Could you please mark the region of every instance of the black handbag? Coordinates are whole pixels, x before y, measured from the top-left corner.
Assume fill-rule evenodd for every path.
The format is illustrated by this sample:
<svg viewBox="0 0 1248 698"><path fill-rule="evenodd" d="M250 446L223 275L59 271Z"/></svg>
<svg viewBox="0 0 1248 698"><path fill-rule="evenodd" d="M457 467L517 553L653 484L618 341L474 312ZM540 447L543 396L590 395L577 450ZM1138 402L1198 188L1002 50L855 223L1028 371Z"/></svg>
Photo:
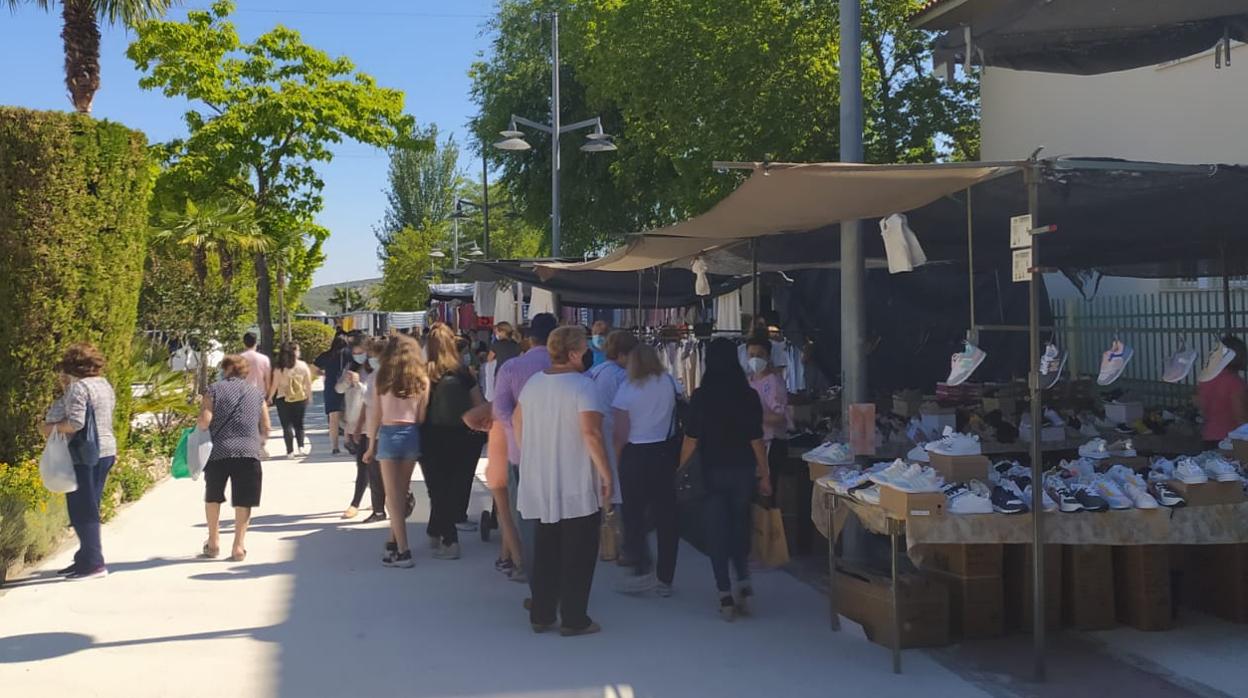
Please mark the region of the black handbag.
<svg viewBox="0 0 1248 698"><path fill-rule="evenodd" d="M67 444L72 461L76 465L90 467L95 466L100 458L100 451L98 427L93 406L88 398L85 414L83 427L74 434Z"/></svg>

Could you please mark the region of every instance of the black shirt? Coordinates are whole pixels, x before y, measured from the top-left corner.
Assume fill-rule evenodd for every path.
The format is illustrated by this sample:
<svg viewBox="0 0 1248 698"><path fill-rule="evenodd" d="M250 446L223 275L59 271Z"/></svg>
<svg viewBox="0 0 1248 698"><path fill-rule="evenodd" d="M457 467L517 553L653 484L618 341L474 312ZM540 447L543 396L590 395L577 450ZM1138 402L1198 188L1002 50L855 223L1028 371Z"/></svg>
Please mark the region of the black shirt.
<svg viewBox="0 0 1248 698"><path fill-rule="evenodd" d="M463 414L472 408L471 390L477 385L476 381L468 370L462 368L454 372L443 375L439 380L432 384L431 389L427 423L438 427L460 427L467 428L462 421Z"/></svg>
<svg viewBox="0 0 1248 698"><path fill-rule="evenodd" d="M705 385L694 392L689 405L685 421L685 434L698 440L702 468L740 467L753 468L756 464L751 442L763 438L761 402L756 391L743 383L744 390L708 390Z"/></svg>

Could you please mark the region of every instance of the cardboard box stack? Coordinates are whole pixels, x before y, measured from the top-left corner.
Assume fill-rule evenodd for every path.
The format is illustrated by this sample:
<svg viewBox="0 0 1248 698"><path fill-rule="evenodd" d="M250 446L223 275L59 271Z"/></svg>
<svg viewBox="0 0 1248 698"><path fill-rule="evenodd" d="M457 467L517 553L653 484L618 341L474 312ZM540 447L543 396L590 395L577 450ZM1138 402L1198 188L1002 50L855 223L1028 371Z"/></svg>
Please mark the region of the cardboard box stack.
<svg viewBox="0 0 1248 698"><path fill-rule="evenodd" d="M1171 586L1171 569L1168 546L1160 545L1143 546L1117 546L1113 548L1116 612L1119 621L1136 629L1148 631L1170 629L1174 622L1174 613Z"/></svg>
<svg viewBox="0 0 1248 698"><path fill-rule="evenodd" d="M1248 544L1229 544L1225 545L1196 545L1184 546L1189 562L1184 579L1184 600L1200 610L1228 621L1239 623L1248 623Z"/></svg>
<svg viewBox="0 0 1248 698"><path fill-rule="evenodd" d="M1081 545L1062 546L1063 618L1066 624L1078 630L1101 630L1113 628L1116 624L1113 554L1111 546Z"/></svg>
<svg viewBox="0 0 1248 698"><path fill-rule="evenodd" d="M936 647L949 645L949 591L939 581L921 575L904 575L899 579L898 600L902 648ZM840 613L863 626L864 632L871 641L887 647L892 647L893 627L891 597L891 580L887 577L865 573L838 571L836 577L836 594Z"/></svg>
<svg viewBox="0 0 1248 698"><path fill-rule="evenodd" d="M1033 597L1033 545L1010 544L1005 546L1003 562L1003 574L1005 597L1013 601L1006 607L1006 629L1030 633L1033 623L1034 602ZM1050 630L1060 629L1062 610L1062 554L1060 545L1044 545L1045 561L1045 608L1046 628Z"/></svg>
<svg viewBox="0 0 1248 698"><path fill-rule="evenodd" d="M933 545L923 561L923 570L945 584L949 590L951 631L955 638L976 639L1000 636L1004 633L1004 589L1002 577L1003 561L1003 546L999 544Z"/></svg>

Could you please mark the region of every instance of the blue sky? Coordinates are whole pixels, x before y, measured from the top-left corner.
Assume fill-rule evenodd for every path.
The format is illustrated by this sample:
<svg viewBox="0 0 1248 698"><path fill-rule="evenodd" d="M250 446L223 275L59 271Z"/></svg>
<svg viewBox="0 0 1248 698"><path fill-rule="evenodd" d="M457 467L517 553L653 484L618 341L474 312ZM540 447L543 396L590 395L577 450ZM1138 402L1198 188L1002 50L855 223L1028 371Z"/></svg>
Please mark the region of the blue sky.
<svg viewBox="0 0 1248 698"><path fill-rule="evenodd" d="M334 55L346 55L385 86L406 92L405 109L423 125L435 123L443 133L454 132L459 143L466 143L466 122L476 112L469 96L468 70L478 53L489 46L481 28L494 9L494 0L357 0L349 4L327 0L238 0L233 20L245 42L280 23L300 31L309 44ZM332 232L326 247L327 261L313 279L318 284L379 276L372 226L382 218L387 161L384 152L355 143L344 143L337 149L334 161L320 168L325 182L325 207L317 220ZM0 104L55 110L71 109L63 84L59 8L51 14L29 5L12 14L0 9L0 62L9 67L0 83ZM124 54L132 36L120 28L104 28L101 51L101 88L94 101L93 116L117 121L145 132L153 143L184 134L181 116L187 103L138 88L139 73ZM180 19L188 8L205 8L210 0L191 0L169 15ZM470 153L465 153L463 166L475 175L480 171Z"/></svg>

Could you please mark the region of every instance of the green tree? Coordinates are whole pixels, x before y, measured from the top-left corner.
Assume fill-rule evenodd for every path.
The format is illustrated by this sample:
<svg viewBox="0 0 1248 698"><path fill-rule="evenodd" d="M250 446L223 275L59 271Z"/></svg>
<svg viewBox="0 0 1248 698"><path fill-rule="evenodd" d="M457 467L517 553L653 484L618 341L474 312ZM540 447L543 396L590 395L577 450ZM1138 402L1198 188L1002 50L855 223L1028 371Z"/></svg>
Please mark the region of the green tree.
<svg viewBox="0 0 1248 698"><path fill-rule="evenodd" d="M454 201L463 183L463 178L458 169L460 150L451 134L439 143L436 125L427 130L417 136L436 145L432 150L418 151L407 149L395 149L391 151L388 174L387 209L376 235L380 244L379 254L384 259L386 249L395 234L406 227L421 228L426 221L446 221L454 210Z"/></svg>
<svg viewBox="0 0 1248 698"><path fill-rule="evenodd" d="M710 165L716 160L835 161L838 153L839 30L836 3L783 0L503 0L490 27L495 34L489 56L472 67L473 96L480 109L472 124L479 142L492 142L513 113L544 119L549 105L549 36L532 21L535 11L561 10L561 99L565 121L601 115L607 130L617 134L618 152L607 158L579 152L571 137L565 141L562 204L567 253L594 251L623 234L666 224L704 211L740 184L740 176L717 174ZM910 29L904 19L921 5L921 0L874 0L864 12L864 88L867 120L866 149L868 161L926 161L977 156L977 92L972 81L945 86L923 69L929 61L928 36ZM550 197L549 138L533 133L533 153L523 157L491 150L487 155L503 171L502 181L531 224L546 229Z"/></svg>
<svg viewBox="0 0 1248 698"><path fill-rule="evenodd" d="M188 198L181 211L162 210L158 214L152 237L154 243L170 242L190 249L196 276L201 285L207 280L209 269L209 258L214 256L222 281L228 285L234 281L237 256L267 251L273 242L260 233L255 218L253 205L247 201L234 201L214 200L198 205Z"/></svg>
<svg viewBox="0 0 1248 698"><path fill-rule="evenodd" d="M100 86L100 37L99 24L101 19L111 25L122 24L128 26L140 21L163 15L178 0L61 0L62 36L65 58L65 81L71 103L78 112L90 113L94 97ZM55 0L7 0L10 9L15 10L22 5L32 4L49 11L55 6Z"/></svg>
<svg viewBox="0 0 1248 698"><path fill-rule="evenodd" d="M388 250L382 261L383 278L377 293L379 309L385 311L410 311L424 308L428 301L429 283L437 278L434 263L429 254L434 248L442 246L447 234L447 223L428 224L420 228L404 227L393 235Z"/></svg>
<svg viewBox="0 0 1248 698"><path fill-rule="evenodd" d="M338 287L333 290L329 299L329 303L338 307L340 313L345 314L349 312L366 309L368 305L368 299L361 289L353 287Z"/></svg>
<svg viewBox="0 0 1248 698"><path fill-rule="evenodd" d="M414 148L426 145L412 136L416 131L413 119L403 114L403 93L378 86L372 77L356 71L348 58L331 56L304 43L297 32L279 25L250 43L243 43L227 18L235 5L227 0L217 0L208 11L189 11L185 22L149 20L136 25L137 38L126 53L145 74L139 84L146 89L160 89L166 96L186 98L199 107L185 113L188 135L161 148L170 176L187 180L193 187L233 193L254 203L259 230L273 241L273 250L284 263L277 276L288 274L286 264L308 266L317 260L326 231L312 224L312 218L321 208L323 183L316 166L332 159L330 145L346 138L385 148ZM263 347L270 352L273 347L271 252L253 253L258 321Z"/></svg>

